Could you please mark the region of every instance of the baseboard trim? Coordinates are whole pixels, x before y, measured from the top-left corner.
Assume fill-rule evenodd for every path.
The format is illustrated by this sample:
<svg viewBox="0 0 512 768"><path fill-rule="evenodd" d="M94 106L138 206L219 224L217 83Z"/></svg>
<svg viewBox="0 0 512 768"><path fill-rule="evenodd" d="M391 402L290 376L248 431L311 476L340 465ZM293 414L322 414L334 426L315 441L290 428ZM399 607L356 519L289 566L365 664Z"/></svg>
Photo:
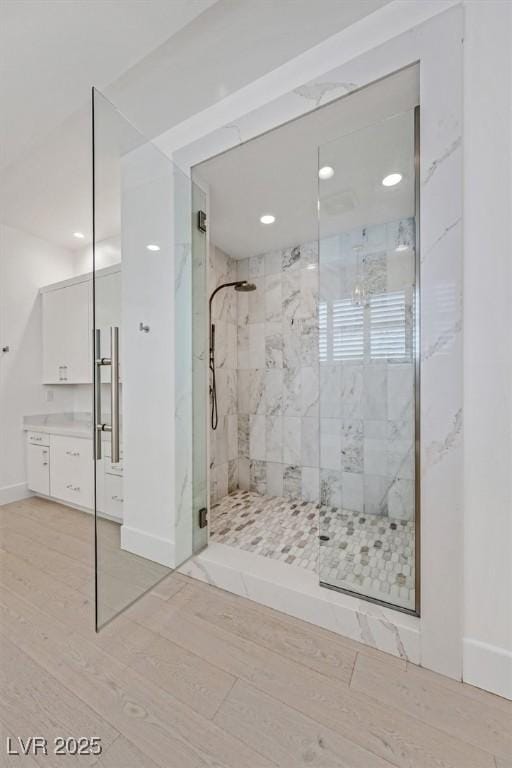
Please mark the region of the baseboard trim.
<svg viewBox="0 0 512 768"><path fill-rule="evenodd" d="M135 528L125 525L121 525L121 548L132 553L170 568L175 568L175 548L174 541L155 536Z"/></svg>
<svg viewBox="0 0 512 768"><path fill-rule="evenodd" d="M463 638L463 678L465 682L508 699L512 699L512 652L505 649L469 638Z"/></svg>
<svg viewBox="0 0 512 768"><path fill-rule="evenodd" d="M34 495L27 487L26 483L21 483L16 485L6 486L0 489L0 506L22 500L30 497Z"/></svg>

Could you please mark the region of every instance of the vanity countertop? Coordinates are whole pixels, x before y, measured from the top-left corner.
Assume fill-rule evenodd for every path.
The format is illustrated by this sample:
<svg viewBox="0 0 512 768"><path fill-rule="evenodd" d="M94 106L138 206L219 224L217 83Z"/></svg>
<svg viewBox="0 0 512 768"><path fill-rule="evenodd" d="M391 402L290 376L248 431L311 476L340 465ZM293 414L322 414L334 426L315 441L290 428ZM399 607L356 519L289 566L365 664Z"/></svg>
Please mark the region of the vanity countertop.
<svg viewBox="0 0 512 768"><path fill-rule="evenodd" d="M83 412L66 412L64 413L40 414L25 416L23 422L23 429L26 431L35 431L43 433L68 436L73 437L82 437L92 439L92 418L91 413ZM105 431L104 436L105 440L110 439L110 435Z"/></svg>

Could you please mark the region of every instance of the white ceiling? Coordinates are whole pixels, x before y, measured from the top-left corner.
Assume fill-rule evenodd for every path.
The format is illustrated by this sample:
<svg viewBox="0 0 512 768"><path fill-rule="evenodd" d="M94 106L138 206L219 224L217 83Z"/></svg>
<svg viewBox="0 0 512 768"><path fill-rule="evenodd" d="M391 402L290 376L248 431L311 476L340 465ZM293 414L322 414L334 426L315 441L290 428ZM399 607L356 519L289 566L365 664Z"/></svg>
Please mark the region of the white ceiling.
<svg viewBox="0 0 512 768"><path fill-rule="evenodd" d="M50 132L89 100L91 85L104 88L216 1L213 0L164 0L108 2L101 0L5 0L0 4L0 99L2 114L0 125L1 167L5 167L20 157L27 149Z"/></svg>
<svg viewBox="0 0 512 768"><path fill-rule="evenodd" d="M0 211L1 221L67 248L81 247L84 242L73 239L73 231L84 231L86 243L91 237L90 128L89 102L91 84L101 89L148 137L153 137L386 4L388 0L217 0L25 0L3 0L0 4L0 95L2 107L0 122Z"/></svg>
<svg viewBox="0 0 512 768"><path fill-rule="evenodd" d="M393 220L414 214L413 122L412 111L419 101L419 69L411 67L194 167L193 177L210 189L210 239L233 258L244 258L266 251L288 247L315 239L318 234L318 195L320 195L320 229L322 237L361 226ZM402 172L403 180L395 188L382 187L382 178L393 171ZM335 170L334 178L318 183L318 156L322 165L331 165ZM273 225L262 225L258 219L265 213L273 213L277 219Z"/></svg>

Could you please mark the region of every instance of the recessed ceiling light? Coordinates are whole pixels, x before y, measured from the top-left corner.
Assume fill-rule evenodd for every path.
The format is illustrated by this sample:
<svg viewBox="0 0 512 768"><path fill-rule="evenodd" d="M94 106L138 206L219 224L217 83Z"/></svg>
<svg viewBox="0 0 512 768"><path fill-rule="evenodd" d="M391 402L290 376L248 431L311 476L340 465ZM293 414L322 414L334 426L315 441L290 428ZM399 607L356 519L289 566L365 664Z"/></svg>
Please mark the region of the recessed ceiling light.
<svg viewBox="0 0 512 768"><path fill-rule="evenodd" d="M408 250L408 246L406 243L402 243L398 245L395 250L397 252L401 252L406 251Z"/></svg>
<svg viewBox="0 0 512 768"><path fill-rule="evenodd" d="M159 246L156 244L149 244L145 247L150 251L160 251L160 246Z"/></svg>
<svg viewBox="0 0 512 768"><path fill-rule="evenodd" d="M275 216L271 214L265 214L260 217L260 222L267 225L275 222Z"/></svg>
<svg viewBox="0 0 512 768"><path fill-rule="evenodd" d="M321 180L327 180L333 177L334 175L334 169L330 166L324 166L318 170L318 175Z"/></svg>
<svg viewBox="0 0 512 768"><path fill-rule="evenodd" d="M398 173L392 173L382 178L382 185L386 187L391 187L397 185L402 179L402 174Z"/></svg>
<svg viewBox="0 0 512 768"><path fill-rule="evenodd" d="M309 270L315 270L316 268L316 264L310 264L305 267Z"/></svg>
<svg viewBox="0 0 512 768"><path fill-rule="evenodd" d="M82 233L77 231L78 232L74 232L73 235L74 237L80 239L82 239L86 236Z"/></svg>

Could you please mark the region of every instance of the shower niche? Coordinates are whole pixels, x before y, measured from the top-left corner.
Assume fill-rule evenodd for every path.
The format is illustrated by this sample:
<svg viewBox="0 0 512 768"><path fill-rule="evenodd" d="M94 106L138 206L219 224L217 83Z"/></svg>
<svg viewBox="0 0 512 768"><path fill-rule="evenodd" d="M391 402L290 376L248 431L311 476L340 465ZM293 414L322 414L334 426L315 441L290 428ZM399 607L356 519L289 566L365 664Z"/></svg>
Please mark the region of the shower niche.
<svg viewBox="0 0 512 768"><path fill-rule="evenodd" d="M418 553L419 549L419 370L418 193L419 121L417 72L413 67L195 166L194 179L209 196L207 302L209 307L208 442L210 541L238 548L253 557L266 557L310 572L321 585L412 613L419 613Z"/></svg>

